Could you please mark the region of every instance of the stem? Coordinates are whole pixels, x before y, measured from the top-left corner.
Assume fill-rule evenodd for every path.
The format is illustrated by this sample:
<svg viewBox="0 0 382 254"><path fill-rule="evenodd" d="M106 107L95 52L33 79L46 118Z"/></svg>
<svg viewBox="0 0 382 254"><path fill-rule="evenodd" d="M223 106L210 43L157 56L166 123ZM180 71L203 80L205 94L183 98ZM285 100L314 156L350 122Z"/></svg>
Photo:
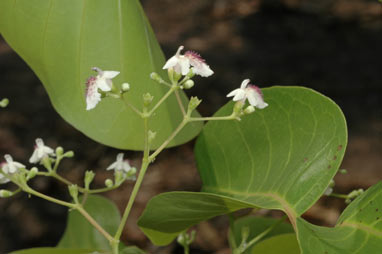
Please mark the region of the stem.
<svg viewBox="0 0 382 254"><path fill-rule="evenodd" d="M90 189L88 190L84 188L80 187L78 187L78 191L85 194L96 194L106 192L117 188L121 185L114 185L111 187L107 187L96 189ZM59 175L55 172L51 171L53 172L38 172L37 175L43 176L52 177L63 183L67 185L72 185L74 184L70 181Z"/></svg>
<svg viewBox="0 0 382 254"><path fill-rule="evenodd" d="M197 121L202 121L219 120L234 120L236 119L237 121L237 116L234 114L232 114L228 116L214 117L193 117L189 119L190 122Z"/></svg>
<svg viewBox="0 0 382 254"><path fill-rule="evenodd" d="M148 160L149 154L148 133L148 118L144 118L144 131L145 135L144 140L144 154L143 156L141 168L136 182L133 189L127 205L124 212L120 223L117 231L114 236L114 240L119 240L128 218L130 212L137 195L143 180L145 174L149 164L149 158Z"/></svg>
<svg viewBox="0 0 382 254"><path fill-rule="evenodd" d="M175 93L177 101L184 117L185 113L186 115L185 109L182 102L178 91L176 89Z"/></svg>
<svg viewBox="0 0 382 254"><path fill-rule="evenodd" d="M34 190L28 186L26 186L22 189L26 192L36 196L54 203L61 204L59 205L65 206L71 208L76 208L77 205L75 204L60 200L46 195L42 193L38 192Z"/></svg>
<svg viewBox="0 0 382 254"><path fill-rule="evenodd" d="M169 144L172 140L180 131L190 120L191 119L187 116L185 116L183 120L171 135L167 138L162 145L158 148L148 157L148 161L150 162L154 160L157 155Z"/></svg>
<svg viewBox="0 0 382 254"><path fill-rule="evenodd" d="M169 91L168 89L168 91L157 103L148 113L148 116L151 116L154 111L171 95L177 88L176 84L172 86L171 87Z"/></svg>
<svg viewBox="0 0 382 254"><path fill-rule="evenodd" d="M185 245L184 246L184 254L189 254L189 245L187 244Z"/></svg>
<svg viewBox="0 0 382 254"><path fill-rule="evenodd" d="M348 199L348 195L342 194L331 193L329 196L340 198L344 199Z"/></svg>
<svg viewBox="0 0 382 254"><path fill-rule="evenodd" d="M76 205L76 207L75 208L91 223L106 239L111 243L109 244L113 244L116 240L98 224L84 208L80 205Z"/></svg>
<svg viewBox="0 0 382 254"><path fill-rule="evenodd" d="M125 94L121 94L120 99L121 97L121 99L125 104L125 105L129 107L137 114L142 117L142 112L139 110L134 106L128 102L129 101L124 100L123 95Z"/></svg>
<svg viewBox="0 0 382 254"><path fill-rule="evenodd" d="M258 235L249 242L247 243L245 247L241 249L240 253L243 253L254 244L263 238L269 233L276 227L284 221L287 217L286 215L284 216L268 228L264 231Z"/></svg>

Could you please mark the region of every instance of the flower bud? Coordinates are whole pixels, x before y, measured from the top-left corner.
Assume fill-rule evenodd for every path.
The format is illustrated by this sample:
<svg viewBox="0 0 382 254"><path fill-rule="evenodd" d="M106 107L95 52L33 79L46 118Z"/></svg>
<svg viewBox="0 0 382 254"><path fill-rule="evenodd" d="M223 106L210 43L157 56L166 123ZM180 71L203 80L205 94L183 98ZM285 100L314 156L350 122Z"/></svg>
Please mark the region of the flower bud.
<svg viewBox="0 0 382 254"><path fill-rule="evenodd" d="M199 100L198 97L191 97L190 101L189 102L188 108L189 112L190 112L197 108L198 106L202 101L203 100Z"/></svg>
<svg viewBox="0 0 382 254"><path fill-rule="evenodd" d="M154 140L156 136L156 132L154 132L150 130L148 132L148 142L150 143Z"/></svg>
<svg viewBox="0 0 382 254"><path fill-rule="evenodd" d="M128 83L124 83L121 85L121 89L122 93L126 92L130 90L130 85Z"/></svg>
<svg viewBox="0 0 382 254"><path fill-rule="evenodd" d="M126 179L135 181L136 179L136 175L137 169L134 167L132 167L126 174Z"/></svg>
<svg viewBox="0 0 382 254"><path fill-rule="evenodd" d="M194 85L194 81L192 80L187 80L183 85L184 89L189 89L193 87Z"/></svg>
<svg viewBox="0 0 382 254"><path fill-rule="evenodd" d="M249 106L244 109L244 114L250 114L254 112L255 111L255 107L251 106Z"/></svg>
<svg viewBox="0 0 382 254"><path fill-rule="evenodd" d="M29 180L33 178L37 175L38 171L38 168L36 167L32 167L34 168L31 168L27 175L27 178L25 179Z"/></svg>
<svg viewBox="0 0 382 254"><path fill-rule="evenodd" d="M153 71L150 75L150 78L155 81L161 84L162 83L164 83L164 80L160 77L158 73L154 72Z"/></svg>
<svg viewBox="0 0 382 254"><path fill-rule="evenodd" d="M62 156L64 151L64 149L60 146L56 148L56 153L57 157Z"/></svg>
<svg viewBox="0 0 382 254"><path fill-rule="evenodd" d="M342 174L347 174L348 173L346 169L341 169L338 171Z"/></svg>
<svg viewBox="0 0 382 254"><path fill-rule="evenodd" d="M154 97L149 93L145 93L143 96L143 101L145 106L149 106L151 103Z"/></svg>
<svg viewBox="0 0 382 254"><path fill-rule="evenodd" d="M74 152L72 151L67 151L69 152L64 153L63 157L72 158L74 156Z"/></svg>
<svg viewBox="0 0 382 254"><path fill-rule="evenodd" d="M76 203L78 203L78 186L74 184L73 184L69 186L68 185L69 192L71 196L75 202Z"/></svg>
<svg viewBox="0 0 382 254"><path fill-rule="evenodd" d="M14 193L8 190L2 189L0 191L0 198L7 198L13 196Z"/></svg>
<svg viewBox="0 0 382 254"><path fill-rule="evenodd" d="M85 188L88 189L89 189L89 187L92 181L94 180L95 174L94 172L90 170L91 171L86 171L85 174L84 182L85 184Z"/></svg>
<svg viewBox="0 0 382 254"><path fill-rule="evenodd" d="M0 107L4 107L3 108L7 106L9 104L9 100L6 98L5 98L1 100L0 103Z"/></svg>
<svg viewBox="0 0 382 254"><path fill-rule="evenodd" d="M125 173L122 171L115 171L115 175L114 173L115 179L115 183L116 185L120 185L125 179ZM107 186L109 187L113 186L112 184L111 186Z"/></svg>
<svg viewBox="0 0 382 254"><path fill-rule="evenodd" d="M109 188L113 187L114 184L112 180L110 179L106 179L105 182L105 186Z"/></svg>

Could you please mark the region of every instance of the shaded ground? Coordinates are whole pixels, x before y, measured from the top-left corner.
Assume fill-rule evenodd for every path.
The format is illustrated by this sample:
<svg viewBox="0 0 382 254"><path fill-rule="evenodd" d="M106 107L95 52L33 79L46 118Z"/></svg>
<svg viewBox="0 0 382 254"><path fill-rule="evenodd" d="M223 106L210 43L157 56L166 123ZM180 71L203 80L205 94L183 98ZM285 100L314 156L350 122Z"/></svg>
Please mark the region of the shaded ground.
<svg viewBox="0 0 382 254"><path fill-rule="evenodd" d="M275 1L246 0L240 1L218 0L211 1L161 0L154 1L144 0L144 6L167 56L171 56L181 43L188 49L199 51L216 73L211 79L197 80L197 86L189 92L203 99L200 111L205 115L210 115L226 102L225 95L240 84L242 79L249 77L262 87L274 85L302 85L313 88L329 96L341 106L348 121L349 129L349 144L342 167L347 169L349 174L336 176L336 192L346 193L355 188L366 188L382 179L381 159L382 137L381 101L382 85L382 28L381 5L374 1L346 0L332 1L295 0ZM77 157L62 164L64 176L75 182L80 182L85 169L94 169L97 173L96 184L102 186L107 174L104 170L118 153L115 149L104 147L90 140L63 121L52 108L45 91L39 81L23 61L1 41L0 46L0 96L10 98L11 104L0 112L0 155L10 152L17 160L26 161L32 152L35 137L41 137L52 147L59 145L75 151ZM32 197L19 195L11 199L0 199L0 253L21 248L37 246L53 246L62 234L65 225L66 209ZM136 220L148 200L158 193L171 190L199 190L201 183L193 160L192 142L183 146L167 150L161 155L148 173L123 239L145 248L151 252L159 251L149 243L135 225ZM198 238L193 248L207 252L227 251L226 233L228 220L222 217L198 226ZM343 201L330 198L324 198L306 213L306 218L323 225L333 225L344 206ZM63 186L47 179L39 179L33 183L35 188L63 199L69 199ZM123 188L107 194L122 210L133 184L126 184ZM139 153L127 152L135 165L139 165ZM177 248L173 245L160 251L167 254ZM261 211L276 217L278 212Z"/></svg>

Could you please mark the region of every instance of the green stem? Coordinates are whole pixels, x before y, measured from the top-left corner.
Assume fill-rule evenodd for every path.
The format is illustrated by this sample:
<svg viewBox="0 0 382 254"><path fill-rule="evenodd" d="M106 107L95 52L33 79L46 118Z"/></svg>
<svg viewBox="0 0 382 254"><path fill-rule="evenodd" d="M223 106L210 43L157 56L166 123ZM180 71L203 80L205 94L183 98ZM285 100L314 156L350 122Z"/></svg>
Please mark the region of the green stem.
<svg viewBox="0 0 382 254"><path fill-rule="evenodd" d="M243 253L254 244L262 239L275 228L284 221L287 217L286 215L284 216L268 228L264 231L258 235L245 245L245 247L241 249L240 253Z"/></svg>
<svg viewBox="0 0 382 254"><path fill-rule="evenodd" d="M77 204L75 208L86 218L89 222L90 223L106 238L111 244L115 242L116 242L116 240L95 221L91 216L81 205ZM118 241L117 242L118 244Z"/></svg>
<svg viewBox="0 0 382 254"><path fill-rule="evenodd" d="M121 99L125 104L125 105L129 107L137 114L142 117L142 112L139 110L134 106L128 102L129 101L124 100L123 95L125 94L121 94L120 99L121 97Z"/></svg>
<svg viewBox="0 0 382 254"><path fill-rule="evenodd" d="M145 174L149 164L148 156L149 154L148 133L148 118L144 118L144 131L145 135L144 140L144 154L143 156L141 168L137 179L133 189L127 205L124 212L120 223L117 231L114 236L115 241L120 239L120 238L127 221L130 212L137 195L143 180Z"/></svg>
<svg viewBox="0 0 382 254"><path fill-rule="evenodd" d="M181 130L190 120L190 118L186 115L183 120L171 135L166 139L162 145L158 148L148 157L148 161L150 162L154 160L157 155L164 149Z"/></svg>
<svg viewBox="0 0 382 254"><path fill-rule="evenodd" d="M185 109L181 100L178 90L176 90L175 93L177 101L183 115L184 116L186 114Z"/></svg>
<svg viewBox="0 0 382 254"><path fill-rule="evenodd" d="M54 203L60 204L60 205L68 207L73 209L76 208L77 205L75 204L60 200L46 195L42 193L38 192L34 190L28 186L27 185L22 188L25 192L26 192L36 196Z"/></svg>
<svg viewBox="0 0 382 254"><path fill-rule="evenodd" d="M117 188L121 185L114 185L111 187L107 187L96 189L87 189L82 187L78 187L78 191L82 193L95 194L106 192ZM70 181L61 176L55 172L53 171L49 172L38 172L37 175L43 176L52 177L61 182L67 185L72 185L74 184Z"/></svg>
<svg viewBox="0 0 382 254"><path fill-rule="evenodd" d="M214 120L212 121L221 120L234 120L236 119L237 121L237 116L234 114L232 114L228 116L214 117L193 117L189 119L190 122L197 121L207 121Z"/></svg>
<svg viewBox="0 0 382 254"><path fill-rule="evenodd" d="M185 245L184 246L184 254L189 254L189 245L187 244Z"/></svg>
<svg viewBox="0 0 382 254"><path fill-rule="evenodd" d="M169 96L178 88L176 84L172 86L171 87L168 91L157 103L148 113L148 116L151 116L155 111Z"/></svg>
<svg viewBox="0 0 382 254"><path fill-rule="evenodd" d="M344 199L348 199L348 195L343 194L331 193L329 196L340 198Z"/></svg>

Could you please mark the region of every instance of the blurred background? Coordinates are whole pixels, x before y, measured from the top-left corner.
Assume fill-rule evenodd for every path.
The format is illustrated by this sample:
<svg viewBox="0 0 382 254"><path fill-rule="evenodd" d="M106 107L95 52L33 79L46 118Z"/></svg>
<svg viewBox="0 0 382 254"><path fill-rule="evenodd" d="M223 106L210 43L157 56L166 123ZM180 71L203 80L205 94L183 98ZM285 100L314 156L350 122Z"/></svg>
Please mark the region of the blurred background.
<svg viewBox="0 0 382 254"><path fill-rule="evenodd" d="M198 51L216 73L210 79L195 79L197 85L187 92L204 100L199 109L204 116L211 115L227 102L225 95L240 84L243 79L250 78L253 83L261 87L276 85L303 85L314 89L332 98L342 109L347 119L349 131L349 142L342 166L349 173L336 175L334 192L346 194L355 188L367 188L382 179L382 5L376 0L302 0L143 0L142 4L167 57L172 57L179 45L185 45L186 49ZM100 145L89 139L69 125L55 112L43 87L32 71L0 37L0 98L7 97L11 102L8 107L0 110L0 155L11 154L17 161L26 162L32 153L35 138L40 137L51 147L62 146L75 152L75 157L62 163L61 174L74 182L81 183L85 170L93 169L97 174L95 185L101 187L109 174L104 169L112 162L119 151ZM67 213L66 208L23 194L7 199L0 199L0 253L6 253L12 250L41 246L54 246L64 231ZM153 253L181 253L181 249L174 244L165 248L153 247L139 230L135 224L147 201L157 193L173 190L187 190L198 191L201 185L193 155L193 141L182 146L166 150L161 154L148 172L123 237L124 242L137 245ZM226 237L228 220L225 216L198 225L198 237L192 247L193 253L229 253ZM303 217L319 225L332 226L345 206L344 201L333 198L323 197ZM33 181L33 187L62 199L69 199L65 186L49 179L40 178ZM122 210L128 199L133 183L127 183L119 189L106 194ZM140 153L126 152L135 166L139 166ZM279 216L279 212L260 211L270 216Z"/></svg>

